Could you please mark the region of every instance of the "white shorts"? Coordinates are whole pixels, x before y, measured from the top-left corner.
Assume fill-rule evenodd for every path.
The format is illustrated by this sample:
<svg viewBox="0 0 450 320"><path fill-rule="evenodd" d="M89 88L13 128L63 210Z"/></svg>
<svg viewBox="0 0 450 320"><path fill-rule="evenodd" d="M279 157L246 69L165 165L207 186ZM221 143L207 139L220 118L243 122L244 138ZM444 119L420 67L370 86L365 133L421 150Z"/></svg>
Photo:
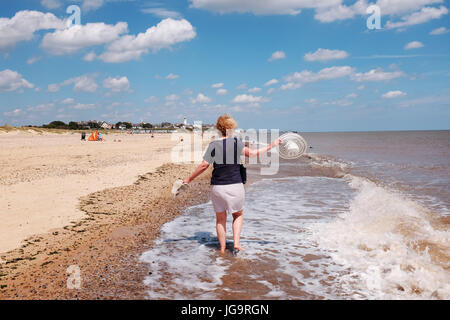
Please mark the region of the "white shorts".
<svg viewBox="0 0 450 320"><path fill-rule="evenodd" d="M244 206L245 198L245 191L244 186L241 182L236 184L222 185L211 185L211 198L213 206L215 212L222 212L226 211L229 213L234 213L243 210Z"/></svg>

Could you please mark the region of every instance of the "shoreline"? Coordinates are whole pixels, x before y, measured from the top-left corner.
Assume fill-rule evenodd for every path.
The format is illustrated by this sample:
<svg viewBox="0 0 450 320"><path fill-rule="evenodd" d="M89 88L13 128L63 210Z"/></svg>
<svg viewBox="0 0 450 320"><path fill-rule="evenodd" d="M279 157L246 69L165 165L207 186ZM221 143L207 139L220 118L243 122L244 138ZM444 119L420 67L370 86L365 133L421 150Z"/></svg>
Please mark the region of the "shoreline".
<svg viewBox="0 0 450 320"><path fill-rule="evenodd" d="M86 217L62 228L55 229L48 233L31 237L21 247L1 255L3 261L0 266L0 299L145 299L146 295L143 280L149 273L146 264L139 261L140 254L153 246L153 240L158 237L160 228L164 223L172 220L183 212L186 207L205 202L209 199L209 182L210 174L204 174L194 181L188 189L174 199L170 194L172 183L175 179L184 177L194 169L194 164L181 165L165 164L153 171L140 176L134 184L122 187L111 188L92 193L80 199L79 208L85 213ZM81 272L81 289L67 289L67 280L69 276L66 269L72 265L78 266ZM155 188L159 189L157 193L147 191Z"/></svg>

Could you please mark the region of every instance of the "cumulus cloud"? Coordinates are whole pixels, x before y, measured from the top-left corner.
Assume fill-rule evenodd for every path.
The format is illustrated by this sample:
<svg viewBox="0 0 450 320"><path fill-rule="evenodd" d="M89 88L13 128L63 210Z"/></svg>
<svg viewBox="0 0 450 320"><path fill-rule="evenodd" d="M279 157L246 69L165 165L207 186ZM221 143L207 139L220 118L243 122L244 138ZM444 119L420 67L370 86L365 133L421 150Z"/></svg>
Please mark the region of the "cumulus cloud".
<svg viewBox="0 0 450 320"><path fill-rule="evenodd" d="M196 98L192 98L191 100L192 104L201 103L208 103L212 101L210 98L201 93L199 93Z"/></svg>
<svg viewBox="0 0 450 320"><path fill-rule="evenodd" d="M278 51L274 52L268 60L269 62L277 60L284 59L286 58L286 56L285 52L281 51Z"/></svg>
<svg viewBox="0 0 450 320"><path fill-rule="evenodd" d="M244 94L239 94L241 95L237 95L232 101L232 102L237 103L254 103L267 102L270 100L266 98L261 96L256 96Z"/></svg>
<svg viewBox="0 0 450 320"><path fill-rule="evenodd" d="M279 81L276 79L272 79L268 81L264 84L265 87L277 84Z"/></svg>
<svg viewBox="0 0 450 320"><path fill-rule="evenodd" d="M86 11L95 10L96 10L102 6L104 6L103 5L105 1L103 0L83 0L82 5L82 9Z"/></svg>
<svg viewBox="0 0 450 320"><path fill-rule="evenodd" d="M382 95L382 98L389 99L405 96L407 94L401 91L397 90L395 91L390 91Z"/></svg>
<svg viewBox="0 0 450 320"><path fill-rule="evenodd" d="M92 93L96 91L98 87L98 85L95 80L96 75L94 74L87 74L81 76L68 79L61 83L57 84L50 84L48 87L48 92L57 92L59 91L61 87L73 84L73 90L75 91L86 92Z"/></svg>
<svg viewBox="0 0 450 320"><path fill-rule="evenodd" d="M257 15L297 15L304 9L311 9L315 11L314 16L316 20L326 23L354 18L356 15L367 16L366 10L370 4L375 4L379 6L383 15L395 17L405 15L400 22L388 22L389 28L397 28L425 22L431 19L435 19L445 14L445 7L436 8L425 6L444 2L441 0L380 0L376 1L358 0L353 2L340 0L248 0L244 1L240 0L191 0L191 7L199 9L203 9L223 14L232 12L243 13L251 13Z"/></svg>
<svg viewBox="0 0 450 320"><path fill-rule="evenodd" d="M223 88L219 89L216 91L217 96L218 95L225 95L229 92L225 89Z"/></svg>
<svg viewBox="0 0 450 320"><path fill-rule="evenodd" d="M95 104L85 104L79 103L75 105L71 108L78 110L90 110L95 108Z"/></svg>
<svg viewBox="0 0 450 320"><path fill-rule="evenodd" d="M153 8L145 8L141 9L141 12L146 13L152 14L158 17L163 18L172 18L176 19L181 17L181 14L178 12L164 8L159 7L155 7Z"/></svg>
<svg viewBox="0 0 450 320"><path fill-rule="evenodd" d="M252 88L248 89L248 92L253 93L260 92L261 90L261 88L257 87Z"/></svg>
<svg viewBox="0 0 450 320"><path fill-rule="evenodd" d="M18 117L22 115L23 113L21 109L15 109L13 110L8 112L4 112L3 115L7 117Z"/></svg>
<svg viewBox="0 0 450 320"><path fill-rule="evenodd" d="M41 5L48 9L54 9L59 8L62 4L60 0L41 0Z"/></svg>
<svg viewBox="0 0 450 320"><path fill-rule="evenodd" d="M89 23L85 25L73 25L69 28L62 30L57 30L52 33L46 34L43 39L41 45L45 50L53 54L58 55L69 54L77 51L83 48L109 43L118 38L122 34L126 33L128 29L127 23L123 22L119 22L115 25L110 25L103 23Z"/></svg>
<svg viewBox="0 0 450 320"><path fill-rule="evenodd" d="M31 57L28 59L27 60L27 64L31 64L29 65L33 64L42 59L42 57L38 56L40 57Z"/></svg>
<svg viewBox="0 0 450 320"><path fill-rule="evenodd" d="M216 84L212 84L211 87L214 88L222 88L224 85L224 83L214 83Z"/></svg>
<svg viewBox="0 0 450 320"><path fill-rule="evenodd" d="M181 42L189 41L196 37L196 32L192 25L185 19L179 20L175 20L171 18L167 18L158 23L157 25L147 29L146 32L136 35L125 35L117 39L108 45L105 52L98 57L106 62L115 63L138 59L143 54L151 50L155 52L165 48L170 48L174 45Z"/></svg>
<svg viewBox="0 0 450 320"><path fill-rule="evenodd" d="M171 73L169 74L164 78L166 79L173 80L179 78L179 75Z"/></svg>
<svg viewBox="0 0 450 320"><path fill-rule="evenodd" d="M388 21L385 28L390 29L404 27L420 24L427 22L434 19L439 19L444 15L448 14L448 9L443 6L438 7L440 8L430 7L425 7L418 11L406 16L402 17L401 21L397 22Z"/></svg>
<svg viewBox="0 0 450 320"><path fill-rule="evenodd" d="M386 81L405 76L403 72L399 70L390 72L384 70L380 68L376 69L373 69L365 73L356 73L352 76L352 80L359 82L368 81Z"/></svg>
<svg viewBox="0 0 450 320"><path fill-rule="evenodd" d="M338 50L332 50L319 48L319 49L312 53L312 52L305 54L304 59L311 62L315 61L319 61L324 62L332 60L344 59L348 57L349 56L347 52L346 51Z"/></svg>
<svg viewBox="0 0 450 320"><path fill-rule="evenodd" d="M299 88L304 84L307 83L315 82L324 80L328 80L345 77L351 75L354 71L353 67L347 66L332 66L334 67L325 68L316 73L308 70L304 70L300 72L296 72L285 77L284 79L286 83L281 86L281 90L287 90Z"/></svg>
<svg viewBox="0 0 450 320"><path fill-rule="evenodd" d="M125 76L121 77L116 77L118 78L109 77L103 80L103 87L112 90L110 91L116 93L121 92L129 92L130 90L130 84L128 78Z"/></svg>
<svg viewBox="0 0 450 320"><path fill-rule="evenodd" d="M407 50L415 49L424 47L423 43L418 41L412 41L405 45L404 49Z"/></svg>
<svg viewBox="0 0 450 320"><path fill-rule="evenodd" d="M2 92L23 91L23 89L30 89L34 87L34 85L22 77L22 75L17 72L12 70L6 69L7 70L0 71L0 91Z"/></svg>
<svg viewBox="0 0 450 320"><path fill-rule="evenodd" d="M51 13L44 13L37 11L32 11L26 10L17 12L12 18L0 18L0 51L6 52L12 49L19 42L31 40L35 32L40 30L57 29L65 28L65 22Z"/></svg>
<svg viewBox="0 0 450 320"><path fill-rule="evenodd" d="M171 94L165 97L166 102L167 101L175 101L179 99L178 95L174 94Z"/></svg>
<svg viewBox="0 0 450 320"><path fill-rule="evenodd" d="M83 60L90 62L94 61L96 59L96 55L95 52L90 52L86 54L83 58Z"/></svg>
<svg viewBox="0 0 450 320"><path fill-rule="evenodd" d="M67 98L61 101L62 104L67 104L65 105L69 104L72 104L76 101L72 98Z"/></svg>
<svg viewBox="0 0 450 320"><path fill-rule="evenodd" d="M430 32L430 35L440 35L445 34L450 32L450 30L445 27L441 27L436 29L435 29Z"/></svg>

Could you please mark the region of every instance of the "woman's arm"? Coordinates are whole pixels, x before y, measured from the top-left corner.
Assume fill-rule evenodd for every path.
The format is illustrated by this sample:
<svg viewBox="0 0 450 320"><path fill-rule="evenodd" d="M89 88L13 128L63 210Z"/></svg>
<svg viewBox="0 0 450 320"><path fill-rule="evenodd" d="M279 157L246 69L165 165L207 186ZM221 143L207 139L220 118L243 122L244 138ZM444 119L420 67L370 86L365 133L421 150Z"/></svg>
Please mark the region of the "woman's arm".
<svg viewBox="0 0 450 320"><path fill-rule="evenodd" d="M184 179L183 182L184 183L188 184L207 169L208 169L209 165L210 165L207 161L203 160L202 162L196 169L192 174L190 177Z"/></svg>
<svg viewBox="0 0 450 320"><path fill-rule="evenodd" d="M267 146L263 148L257 149L251 149L248 147L244 147L243 150L243 154L247 157L256 157L268 151L274 147L279 145L281 143L281 139L277 138L279 139L274 140L272 143Z"/></svg>

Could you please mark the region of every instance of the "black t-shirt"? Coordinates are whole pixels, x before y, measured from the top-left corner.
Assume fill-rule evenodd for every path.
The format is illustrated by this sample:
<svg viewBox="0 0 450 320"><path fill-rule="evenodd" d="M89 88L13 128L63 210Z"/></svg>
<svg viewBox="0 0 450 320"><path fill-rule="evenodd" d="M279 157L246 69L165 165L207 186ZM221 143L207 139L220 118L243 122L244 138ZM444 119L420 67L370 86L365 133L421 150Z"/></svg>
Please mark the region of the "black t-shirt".
<svg viewBox="0 0 450 320"><path fill-rule="evenodd" d="M240 139L234 138L228 138L220 140L216 140L210 143L204 155L203 159L209 163L212 163L214 168L211 180L211 185L224 185L242 183L242 179L240 173L240 158L244 145Z"/></svg>

